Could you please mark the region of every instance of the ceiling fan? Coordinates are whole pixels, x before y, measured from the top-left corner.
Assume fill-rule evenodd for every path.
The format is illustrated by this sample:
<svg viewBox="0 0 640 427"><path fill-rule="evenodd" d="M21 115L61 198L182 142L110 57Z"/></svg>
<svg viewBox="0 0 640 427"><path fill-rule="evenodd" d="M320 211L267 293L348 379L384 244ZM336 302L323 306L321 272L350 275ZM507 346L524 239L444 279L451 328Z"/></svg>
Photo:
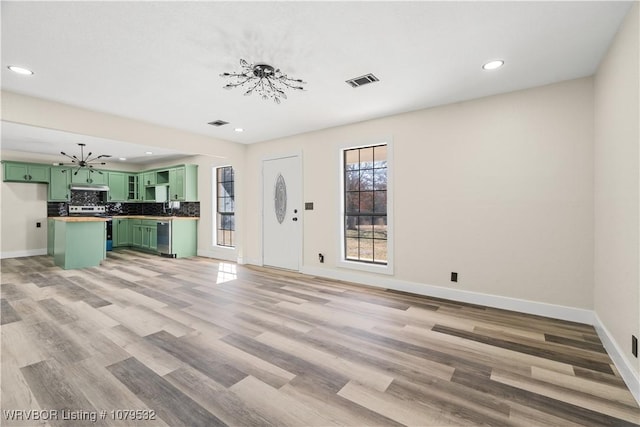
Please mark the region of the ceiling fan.
<svg viewBox="0 0 640 427"><path fill-rule="evenodd" d="M71 163L57 163L57 165L62 166L69 165L67 166L77 167L73 175L77 175L81 168L87 168L90 173L98 172L99 174L103 174L103 172L99 170L94 170L94 165L106 165L106 162L97 162L98 159L111 157L113 156L104 154L96 156L92 158L92 152L89 152L85 158L84 151L84 147L87 145L83 143L78 143L81 149L81 153L79 159L76 155L71 156L61 151L61 154L71 159Z"/></svg>

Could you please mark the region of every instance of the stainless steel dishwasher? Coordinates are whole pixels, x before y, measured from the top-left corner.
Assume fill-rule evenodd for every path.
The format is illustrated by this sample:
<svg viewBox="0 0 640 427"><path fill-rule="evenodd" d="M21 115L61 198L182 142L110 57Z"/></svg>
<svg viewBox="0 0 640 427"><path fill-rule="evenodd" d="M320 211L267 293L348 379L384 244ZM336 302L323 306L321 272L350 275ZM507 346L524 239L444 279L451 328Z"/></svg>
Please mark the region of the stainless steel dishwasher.
<svg viewBox="0 0 640 427"><path fill-rule="evenodd" d="M163 256L172 257L176 257L172 250L172 225L171 221L157 221L157 249L159 253Z"/></svg>

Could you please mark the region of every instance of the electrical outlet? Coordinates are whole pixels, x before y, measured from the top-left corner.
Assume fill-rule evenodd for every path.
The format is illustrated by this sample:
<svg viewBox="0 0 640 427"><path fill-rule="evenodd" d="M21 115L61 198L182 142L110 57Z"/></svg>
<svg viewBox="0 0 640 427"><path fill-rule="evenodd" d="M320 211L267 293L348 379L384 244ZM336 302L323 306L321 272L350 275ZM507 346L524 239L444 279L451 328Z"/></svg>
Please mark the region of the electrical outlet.
<svg viewBox="0 0 640 427"><path fill-rule="evenodd" d="M636 336L632 335L632 353L637 359L638 355L638 340Z"/></svg>
<svg viewBox="0 0 640 427"><path fill-rule="evenodd" d="M453 282L457 282L458 280L458 273L456 272L451 272L451 281Z"/></svg>

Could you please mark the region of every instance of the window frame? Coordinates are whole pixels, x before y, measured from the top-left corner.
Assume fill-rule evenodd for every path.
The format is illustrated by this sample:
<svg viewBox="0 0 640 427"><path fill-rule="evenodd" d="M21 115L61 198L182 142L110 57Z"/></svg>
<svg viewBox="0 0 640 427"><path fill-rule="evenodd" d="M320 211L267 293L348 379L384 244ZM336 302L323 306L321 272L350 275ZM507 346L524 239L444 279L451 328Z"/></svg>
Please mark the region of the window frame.
<svg viewBox="0 0 640 427"><path fill-rule="evenodd" d="M351 143L347 143L340 146L338 151L339 179L339 189L338 194L340 207L339 212L340 217L338 223L340 228L339 233L338 251L339 257L336 264L339 267L363 271L390 275L394 274L394 261L393 240L394 236L393 193L393 145L392 138L388 137L375 140L363 142L358 144ZM345 152L349 150L372 147L382 145L386 145L387 151L387 188L386 192L387 200L387 264L376 263L368 261L352 260L346 258L346 238L345 234L346 208L345 165Z"/></svg>
<svg viewBox="0 0 640 427"><path fill-rule="evenodd" d="M227 250L235 250L237 245L237 229L235 221L237 218L237 206L235 198L236 192L236 172L234 166L226 164L228 165L213 166L213 198L212 202L213 212L212 241L214 247L221 248ZM219 183L218 180L218 171L227 168L231 168L233 180L233 198L234 206L233 213L220 213L218 204L220 197L218 190ZM219 215L228 216L232 215L234 219L234 223L231 245L220 244L218 240L218 231L225 229L218 229L218 223Z"/></svg>

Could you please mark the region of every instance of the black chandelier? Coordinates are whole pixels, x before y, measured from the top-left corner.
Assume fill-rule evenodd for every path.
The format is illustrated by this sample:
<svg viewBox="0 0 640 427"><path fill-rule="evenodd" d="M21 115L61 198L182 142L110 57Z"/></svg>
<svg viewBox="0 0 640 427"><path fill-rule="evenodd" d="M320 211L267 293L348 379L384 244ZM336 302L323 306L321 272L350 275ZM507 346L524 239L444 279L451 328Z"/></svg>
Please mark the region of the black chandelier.
<svg viewBox="0 0 640 427"><path fill-rule="evenodd" d="M263 63L250 64L245 60L241 58L240 63L243 71L235 73L223 73L219 76L231 79L230 83L224 86L225 89L231 89L237 87L248 88L244 94L245 96L251 95L254 91L265 100L272 99L275 103L280 104L281 98L288 99L285 90L289 89L296 90L305 90L301 85L306 84L303 80L289 78L286 74L270 65Z"/></svg>
<svg viewBox="0 0 640 427"><path fill-rule="evenodd" d="M84 168L88 169L90 173L98 172L99 174L103 174L102 171L93 169L95 165L106 165L106 162L98 162L99 159L111 157L111 155L106 155L104 154L93 157L91 157L93 152L89 152L85 158L84 151L84 147L87 145L83 143L78 143L81 150L80 157L69 155L61 151L61 154L71 159L71 163L59 163L56 165L62 166L66 165L77 168L74 173L74 175L77 175L80 169Z"/></svg>

